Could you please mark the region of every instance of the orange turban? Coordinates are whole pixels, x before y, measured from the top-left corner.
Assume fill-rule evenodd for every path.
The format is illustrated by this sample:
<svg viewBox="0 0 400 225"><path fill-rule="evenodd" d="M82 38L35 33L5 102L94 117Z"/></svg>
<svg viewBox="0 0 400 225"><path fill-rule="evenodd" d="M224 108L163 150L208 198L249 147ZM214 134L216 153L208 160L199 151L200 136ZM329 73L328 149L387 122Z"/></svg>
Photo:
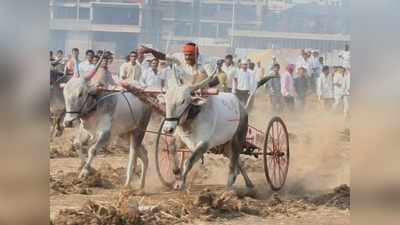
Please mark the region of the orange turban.
<svg viewBox="0 0 400 225"><path fill-rule="evenodd" d="M199 53L199 49L198 49L197 45L191 44L186 44L184 45L182 50L184 54L197 54Z"/></svg>

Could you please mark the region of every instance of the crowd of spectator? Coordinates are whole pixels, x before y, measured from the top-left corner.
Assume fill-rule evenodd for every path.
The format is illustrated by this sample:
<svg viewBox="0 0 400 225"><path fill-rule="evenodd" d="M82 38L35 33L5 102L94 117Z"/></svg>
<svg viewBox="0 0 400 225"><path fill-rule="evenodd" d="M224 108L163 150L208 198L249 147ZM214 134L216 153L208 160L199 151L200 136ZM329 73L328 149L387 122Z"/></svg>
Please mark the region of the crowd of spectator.
<svg viewBox="0 0 400 225"><path fill-rule="evenodd" d="M291 62L282 69L278 57L273 57L268 68L263 68L260 61L254 63L249 59L235 59L233 55L227 55L223 58L216 61L217 69L218 89L222 92L230 92L235 93L240 101L251 109L258 82L266 76L275 76L265 84L272 111L277 114L285 112L303 112L307 107L307 100L311 96L316 97L327 111L342 111L347 117L349 108L350 82L350 55L349 46L346 45L345 50L337 56L341 59L340 65L326 65L318 50L302 50L295 62ZM117 71L110 71L110 66L113 62L113 54L107 51L99 50L86 50L84 60L79 59L79 49L74 48L66 58L62 50L58 50L55 55L50 51L51 81L63 76L85 76L93 70L101 57L105 56L100 65L100 75L95 75L94 82L101 85L114 84L124 80L134 82L144 87L158 88L163 89L168 88L168 80L172 73L170 62L154 57L147 57L142 48L130 52Z"/></svg>

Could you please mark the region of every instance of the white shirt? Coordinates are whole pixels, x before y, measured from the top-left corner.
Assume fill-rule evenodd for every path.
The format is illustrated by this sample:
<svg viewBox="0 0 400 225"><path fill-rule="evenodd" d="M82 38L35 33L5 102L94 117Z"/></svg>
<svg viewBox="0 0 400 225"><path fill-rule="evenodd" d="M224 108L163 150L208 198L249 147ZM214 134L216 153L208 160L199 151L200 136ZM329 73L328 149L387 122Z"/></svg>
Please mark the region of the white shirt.
<svg viewBox="0 0 400 225"><path fill-rule="evenodd" d="M163 78L160 73L159 70L157 74L150 68L149 67L143 74L140 79L140 84L146 87L150 87L160 89L162 88L162 84Z"/></svg>
<svg viewBox="0 0 400 225"><path fill-rule="evenodd" d="M282 95L286 97L289 96L293 97L296 95L295 92L294 85L294 81L292 75L291 75L287 72L286 72L281 75L281 91Z"/></svg>
<svg viewBox="0 0 400 225"><path fill-rule="evenodd" d="M344 68L349 68L350 66L350 51L344 51L339 54L339 58L341 59L341 66L346 67Z"/></svg>
<svg viewBox="0 0 400 225"><path fill-rule="evenodd" d="M147 71L145 70L150 69L150 67L149 62L145 59L147 58L143 59L142 63L140 63L137 59L136 62L141 68L141 71Z"/></svg>
<svg viewBox="0 0 400 225"><path fill-rule="evenodd" d="M243 70L239 70L237 76L237 83L238 81L237 88L239 90L246 90L250 92L250 94L253 94L255 91L257 83L254 72L253 72L249 70L245 71Z"/></svg>
<svg viewBox="0 0 400 225"><path fill-rule="evenodd" d="M255 72L257 81L261 80L264 76L263 72L264 72L262 67L255 67Z"/></svg>
<svg viewBox="0 0 400 225"><path fill-rule="evenodd" d="M333 82L333 78L332 74L325 75L324 73L320 73L320 75L317 81L317 95L323 98L333 98L334 89Z"/></svg>
<svg viewBox="0 0 400 225"><path fill-rule="evenodd" d="M238 68L236 67L232 64L230 66L226 66L226 65L224 62L221 68L223 72L227 75L227 88L234 88L234 78L236 78L238 73Z"/></svg>
<svg viewBox="0 0 400 225"><path fill-rule="evenodd" d="M349 73L345 73L345 75L337 74L335 74L333 80L334 84L340 84L337 86L338 85L334 85L334 97L337 99L350 94L350 77Z"/></svg>
<svg viewBox="0 0 400 225"><path fill-rule="evenodd" d="M311 71L309 61L305 59L304 58L303 56L299 56L297 59L296 64L296 71L301 67L305 68L307 72L307 73L309 76Z"/></svg>
<svg viewBox="0 0 400 225"><path fill-rule="evenodd" d="M95 65L90 63L88 60L86 60L79 63L79 74L81 75L85 75L92 71L95 67Z"/></svg>
<svg viewBox="0 0 400 225"><path fill-rule="evenodd" d="M311 69L311 73L313 73L320 74L322 69L322 66L320 62L319 63L319 58L317 57L311 56L309 60L309 65Z"/></svg>

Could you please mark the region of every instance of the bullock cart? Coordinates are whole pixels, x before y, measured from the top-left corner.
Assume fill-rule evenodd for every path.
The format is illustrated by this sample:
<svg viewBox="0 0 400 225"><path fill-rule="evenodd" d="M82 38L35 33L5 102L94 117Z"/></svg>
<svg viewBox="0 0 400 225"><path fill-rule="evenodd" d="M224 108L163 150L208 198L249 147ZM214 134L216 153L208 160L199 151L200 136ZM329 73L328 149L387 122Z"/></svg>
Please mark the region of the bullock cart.
<svg viewBox="0 0 400 225"><path fill-rule="evenodd" d="M249 125L247 130L246 141L243 147L242 154L249 155L264 161L264 170L267 181L272 190L277 191L281 189L284 185L287 177L288 172L290 151L289 150L289 138L286 125L280 117L273 117L268 123L265 132L253 126ZM172 157L171 152L171 141L168 141L171 135L163 133L162 128L165 121L162 121L157 132L147 131L157 134L155 148L156 170L161 181L165 186L172 187L175 179L172 169L170 157ZM153 110L165 117L165 105L163 99L164 91L160 90L154 90L131 87L129 91L134 94L144 102L152 107ZM182 170L185 161L191 153L189 149L183 145L177 144L176 148L179 158L179 165ZM203 96L219 94L217 90L211 88L200 94ZM223 150L220 146L209 150L209 152L220 154Z"/></svg>

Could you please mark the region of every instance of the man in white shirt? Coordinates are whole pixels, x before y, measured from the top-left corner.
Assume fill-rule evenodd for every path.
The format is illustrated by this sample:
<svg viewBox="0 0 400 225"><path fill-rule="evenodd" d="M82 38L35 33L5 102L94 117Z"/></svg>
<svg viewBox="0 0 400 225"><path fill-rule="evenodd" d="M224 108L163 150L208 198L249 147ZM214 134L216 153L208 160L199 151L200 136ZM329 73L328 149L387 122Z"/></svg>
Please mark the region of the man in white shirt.
<svg viewBox="0 0 400 225"><path fill-rule="evenodd" d="M312 55L309 59L309 64L311 71L311 83L310 81L311 86L311 90L314 92L316 92L316 86L317 80L321 72L322 68L322 66L319 60L319 53L316 49L312 51Z"/></svg>
<svg viewBox="0 0 400 225"><path fill-rule="evenodd" d="M277 60L277 57L273 55L272 58L272 63L270 64L268 69L269 69L268 73L272 72L274 68L275 65L278 64L279 64Z"/></svg>
<svg viewBox="0 0 400 225"><path fill-rule="evenodd" d="M226 55L225 58L224 62L221 68L222 70L227 76L226 88L227 92L235 92L234 87L236 86L235 82L236 76L237 78L238 69L233 63L233 56L231 55Z"/></svg>
<svg viewBox="0 0 400 225"><path fill-rule="evenodd" d="M80 75L84 75L91 71L95 68L95 65L92 64L92 62L94 55L94 51L89 49L85 53L85 60L79 63L79 73Z"/></svg>
<svg viewBox="0 0 400 225"><path fill-rule="evenodd" d="M297 70L297 69L302 67L305 68L308 75L310 74L310 69L309 60L307 52L303 49L301 51L301 55L297 58L296 63L296 72Z"/></svg>
<svg viewBox="0 0 400 225"><path fill-rule="evenodd" d="M240 101L243 105L246 105L248 100L249 96L254 94L256 90L257 84L255 77L255 75L251 73L248 69L248 65L246 61L242 61L240 65L240 69L237 74L236 80L237 80L235 88L236 92L235 91L236 95Z"/></svg>
<svg viewBox="0 0 400 225"><path fill-rule="evenodd" d="M164 86L164 80L159 70L158 71L159 60L156 58L155 58L151 61L150 66L150 68L146 70L143 74L140 79L140 84L145 87L149 87L157 89L162 89Z"/></svg>
<svg viewBox="0 0 400 225"><path fill-rule="evenodd" d="M294 108L294 98L296 95L294 85L294 80L293 76L294 76L295 65L291 64L289 64L286 69L286 72L281 75L281 92L286 108L290 111L288 112L293 112ZM301 68L303 67L298 67Z"/></svg>
<svg viewBox="0 0 400 225"><path fill-rule="evenodd" d="M350 66L350 48L348 44L345 45L345 50L340 53L339 54L338 56L341 63L339 64L345 68L349 68Z"/></svg>
<svg viewBox="0 0 400 225"><path fill-rule="evenodd" d="M259 60L256 65L255 70L257 80L259 80L263 78L265 74L265 71L263 67L262 68L261 63Z"/></svg>
<svg viewBox="0 0 400 225"><path fill-rule="evenodd" d="M329 66L324 66L320 75L317 81L317 94L319 101L323 101L325 110L330 110L332 107L334 93L333 78L333 74L330 73L330 69Z"/></svg>
<svg viewBox="0 0 400 225"><path fill-rule="evenodd" d="M137 59L138 55L136 51L131 51L129 54L128 58L128 62L123 63L120 67L119 78L121 80L126 80L130 83L139 82L142 72L141 67L138 63L137 65Z"/></svg>
<svg viewBox="0 0 400 225"><path fill-rule="evenodd" d="M334 102L333 109L336 110L339 106L339 105L343 104L343 112L345 117L349 116L348 115L349 105L350 85L350 72L345 70L343 67L339 67L333 78L334 90Z"/></svg>

